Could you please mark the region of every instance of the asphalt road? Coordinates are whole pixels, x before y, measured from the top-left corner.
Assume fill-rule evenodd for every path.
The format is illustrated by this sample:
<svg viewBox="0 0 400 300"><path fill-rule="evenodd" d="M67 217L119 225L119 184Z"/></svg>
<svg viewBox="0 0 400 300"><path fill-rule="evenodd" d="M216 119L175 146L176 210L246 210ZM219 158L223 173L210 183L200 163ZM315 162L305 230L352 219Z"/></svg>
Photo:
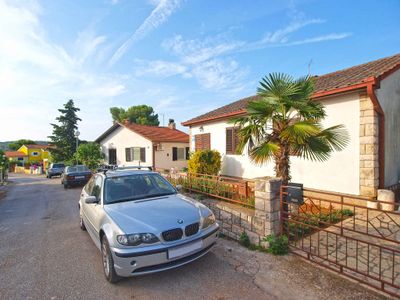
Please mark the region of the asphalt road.
<svg viewBox="0 0 400 300"><path fill-rule="evenodd" d="M86 232L80 231L77 204L80 188L64 190L59 178L47 179L43 177L18 175L10 178L12 182L5 199L0 199L0 299L219 299L324 299L377 299L382 297L366 290L358 285L315 267L292 256L276 257L263 253L249 251L234 242L220 239L219 244L207 255L193 263L180 268L146 276L125 279L114 285L110 284L105 280L102 269L100 253Z"/></svg>

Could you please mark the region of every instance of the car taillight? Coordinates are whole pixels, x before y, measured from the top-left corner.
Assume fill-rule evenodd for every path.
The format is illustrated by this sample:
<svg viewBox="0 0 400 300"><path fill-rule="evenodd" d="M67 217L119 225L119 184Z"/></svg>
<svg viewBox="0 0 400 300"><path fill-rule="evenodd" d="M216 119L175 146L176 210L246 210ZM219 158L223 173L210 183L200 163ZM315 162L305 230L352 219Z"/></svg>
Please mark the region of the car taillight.
<svg viewBox="0 0 400 300"><path fill-rule="evenodd" d="M67 179L73 180L71 179L74 179L74 176L69 176L68 174Z"/></svg>
<svg viewBox="0 0 400 300"><path fill-rule="evenodd" d="M86 178L90 179L92 175L91 174L87 174L89 175L86 175Z"/></svg>

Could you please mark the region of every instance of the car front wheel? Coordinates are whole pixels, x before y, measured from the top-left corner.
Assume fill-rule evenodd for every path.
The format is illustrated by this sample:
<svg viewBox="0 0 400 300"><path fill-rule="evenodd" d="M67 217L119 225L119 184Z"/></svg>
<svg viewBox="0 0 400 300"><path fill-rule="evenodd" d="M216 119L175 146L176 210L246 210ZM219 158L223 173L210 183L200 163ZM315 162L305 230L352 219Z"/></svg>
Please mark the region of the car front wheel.
<svg viewBox="0 0 400 300"><path fill-rule="evenodd" d="M114 262L112 256L108 243L107 238L103 235L102 241L102 245L101 249L102 255L103 268L106 279L111 283L115 283L119 281L120 277L116 274L114 266Z"/></svg>
<svg viewBox="0 0 400 300"><path fill-rule="evenodd" d="M82 216L80 216L80 228L84 231L86 231L86 229Z"/></svg>

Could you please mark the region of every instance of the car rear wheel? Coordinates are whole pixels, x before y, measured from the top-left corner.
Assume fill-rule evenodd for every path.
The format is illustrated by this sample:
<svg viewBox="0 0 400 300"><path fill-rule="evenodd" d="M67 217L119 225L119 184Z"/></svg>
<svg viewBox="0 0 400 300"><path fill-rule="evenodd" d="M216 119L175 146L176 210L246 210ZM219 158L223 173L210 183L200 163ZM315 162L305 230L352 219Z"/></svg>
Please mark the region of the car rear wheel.
<svg viewBox="0 0 400 300"><path fill-rule="evenodd" d="M114 262L112 256L108 243L107 239L104 235L101 241L102 245L101 249L102 255L103 268L106 279L111 283L115 283L119 281L120 277L116 274L114 266Z"/></svg>
<svg viewBox="0 0 400 300"><path fill-rule="evenodd" d="M68 184L64 183L63 182L64 188L65 189L67 189L69 187Z"/></svg>

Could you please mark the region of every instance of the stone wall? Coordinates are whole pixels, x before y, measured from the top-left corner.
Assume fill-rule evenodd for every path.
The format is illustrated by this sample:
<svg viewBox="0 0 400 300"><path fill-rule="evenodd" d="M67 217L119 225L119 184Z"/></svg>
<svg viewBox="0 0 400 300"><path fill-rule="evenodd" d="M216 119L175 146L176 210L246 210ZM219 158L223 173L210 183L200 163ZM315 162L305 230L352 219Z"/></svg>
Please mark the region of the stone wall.
<svg viewBox="0 0 400 300"><path fill-rule="evenodd" d="M242 232L246 232L249 237L252 244L258 245L263 243L264 237L271 234L278 234L280 229L280 192L281 180L273 178L257 178L255 186L255 209L250 209L239 205L217 200L209 199L200 201L209 207L214 213L219 224L223 234L238 241Z"/></svg>
<svg viewBox="0 0 400 300"><path fill-rule="evenodd" d="M378 136L378 116L373 107L373 103L366 93L361 93L360 96L360 184L359 182L361 196L375 197L376 195L379 184L379 172L378 149L379 145Z"/></svg>
<svg viewBox="0 0 400 300"><path fill-rule="evenodd" d="M221 229L221 233L233 239L238 240L242 232L246 232L249 237L252 244L258 245L263 239L265 232L265 220L259 217L255 216L255 211L241 206L217 200L208 199L200 201L207 206L213 211Z"/></svg>

